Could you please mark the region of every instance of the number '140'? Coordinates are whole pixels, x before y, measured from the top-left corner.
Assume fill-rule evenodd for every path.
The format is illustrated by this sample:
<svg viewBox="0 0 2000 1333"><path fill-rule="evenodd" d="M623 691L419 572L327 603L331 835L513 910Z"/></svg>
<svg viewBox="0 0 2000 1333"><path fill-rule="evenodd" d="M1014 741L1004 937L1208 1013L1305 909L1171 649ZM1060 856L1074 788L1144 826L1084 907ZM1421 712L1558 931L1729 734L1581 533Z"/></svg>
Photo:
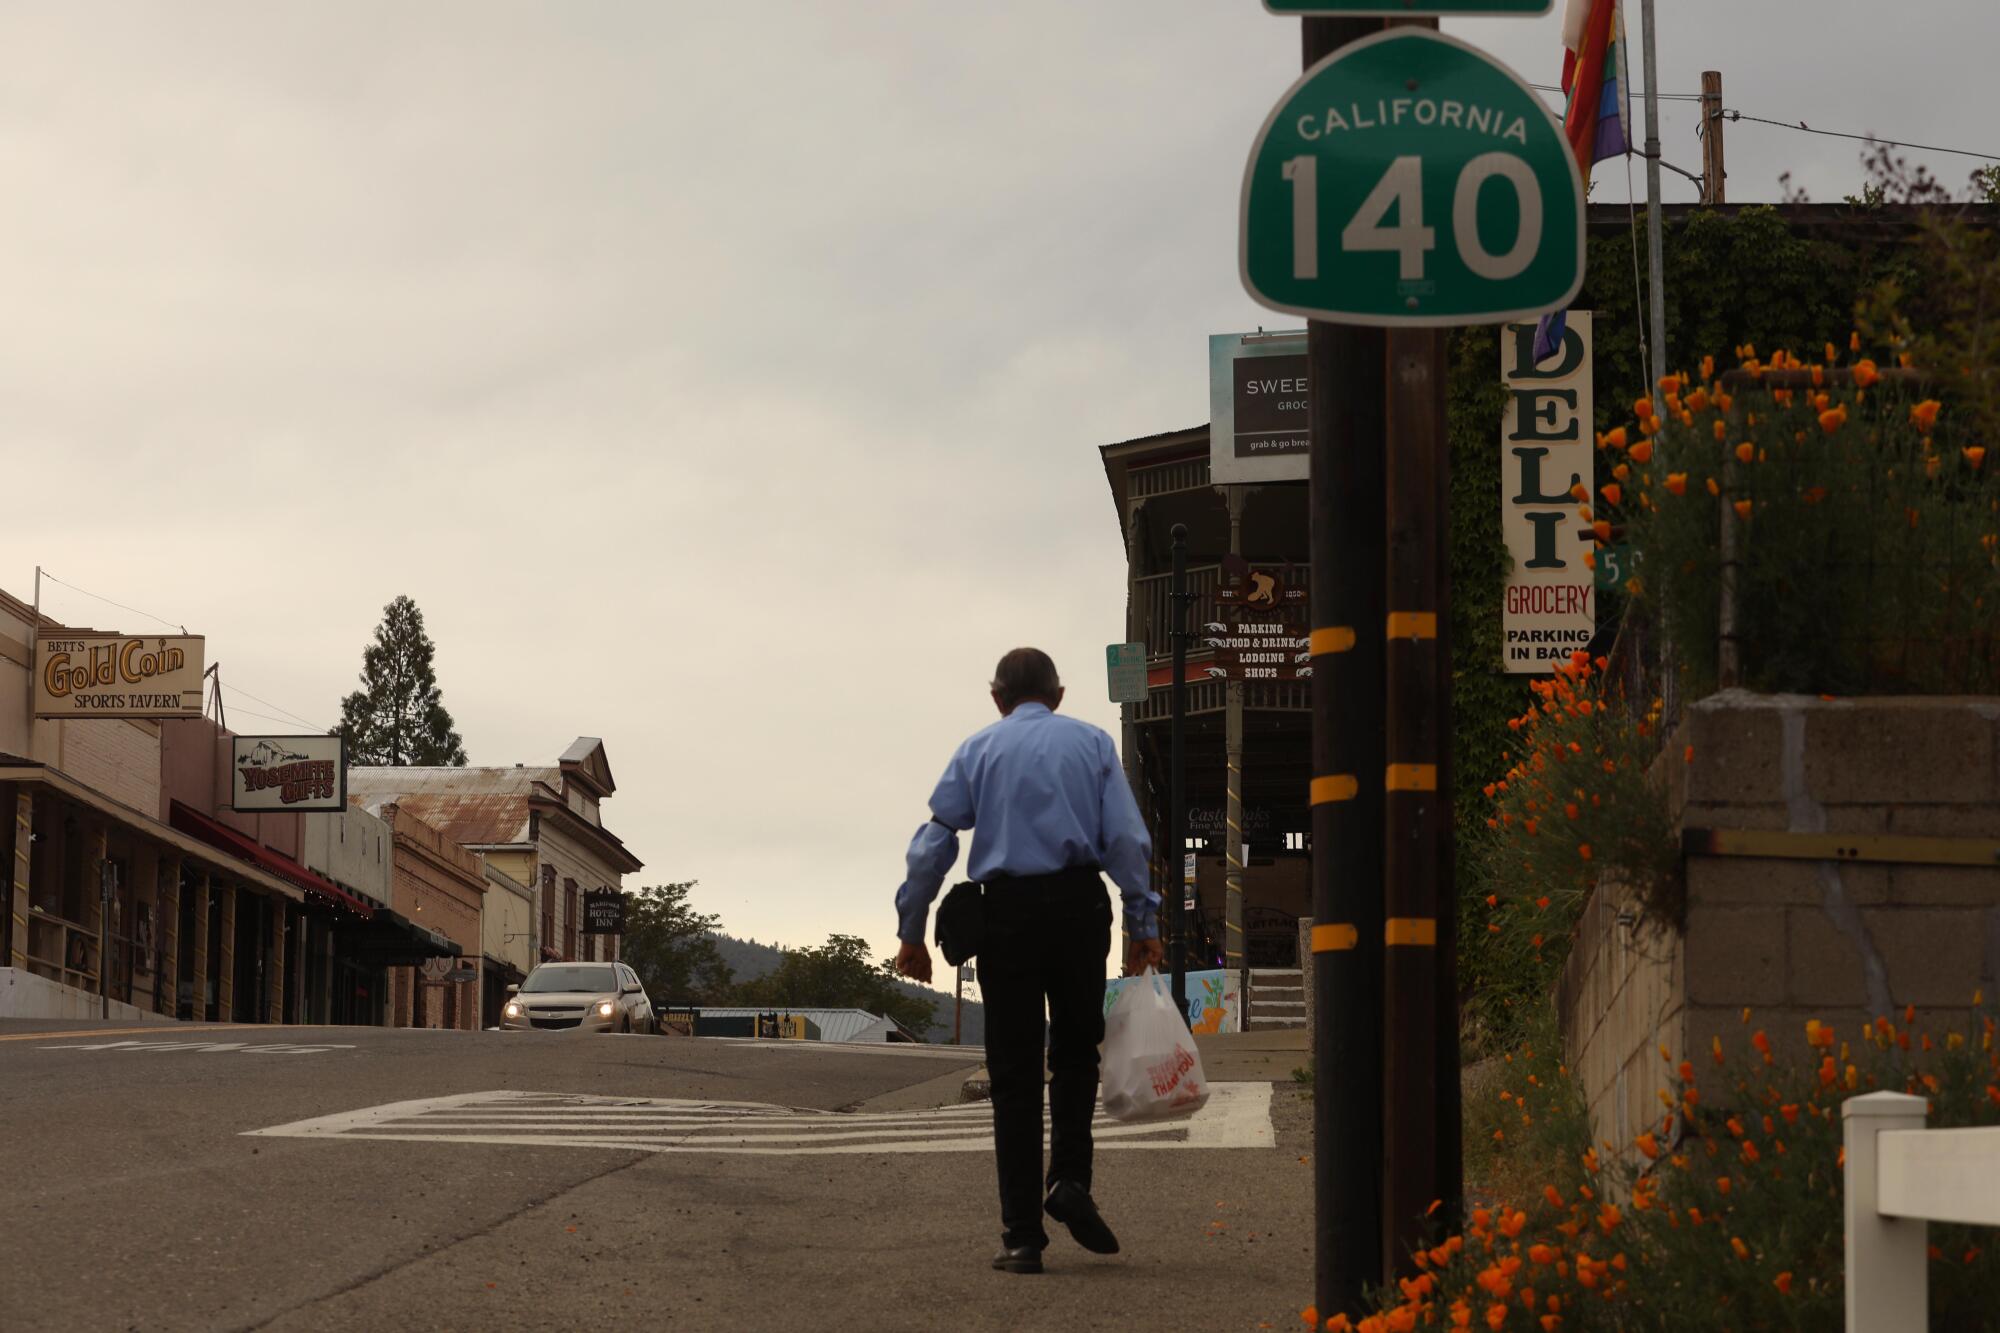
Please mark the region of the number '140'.
<svg viewBox="0 0 2000 1333"><path fill-rule="evenodd" d="M1498 281L1516 277L1534 261L1541 232L1543 208L1542 192L1527 162L1514 154L1495 151L1472 157L1461 170L1452 193L1452 240L1462 264L1478 277ZM1405 281L1423 280L1427 253L1437 248L1436 229L1425 224L1421 157L1397 156L1339 233L1340 246L1345 252L1392 252L1398 256L1398 278ZM1318 158L1303 154L1282 163L1283 178L1292 185L1293 277L1301 281L1319 278ZM1496 176L1512 187L1518 202L1518 226L1511 247L1499 255L1486 249L1479 234L1477 214L1481 187ZM1392 226L1386 222L1392 205L1398 218Z"/></svg>

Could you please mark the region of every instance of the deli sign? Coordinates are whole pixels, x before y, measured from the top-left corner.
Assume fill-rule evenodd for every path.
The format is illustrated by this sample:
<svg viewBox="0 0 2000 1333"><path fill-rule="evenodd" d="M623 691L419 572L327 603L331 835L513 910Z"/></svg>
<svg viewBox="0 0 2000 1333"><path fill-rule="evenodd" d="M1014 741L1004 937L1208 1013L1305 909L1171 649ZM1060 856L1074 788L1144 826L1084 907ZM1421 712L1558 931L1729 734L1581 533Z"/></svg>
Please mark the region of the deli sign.
<svg viewBox="0 0 2000 1333"><path fill-rule="evenodd" d="M33 708L37 718L194 718L203 715L204 639L200 636L143 636L91 634L46 637L37 641Z"/></svg>
<svg viewBox="0 0 2000 1333"><path fill-rule="evenodd" d="M347 804L344 739L337 735L305 735L301 736L236 736L232 738L232 810L243 813L285 811L341 811Z"/></svg>
<svg viewBox="0 0 2000 1333"><path fill-rule="evenodd" d="M1501 373L1507 392L1502 432L1502 534L1512 562L1505 581L1502 622L1504 666L1509 673L1547 673L1577 650L1587 650L1597 630L1595 575L1584 559L1594 548L1592 525L1594 410L1592 395L1591 318L1587 312L1570 311L1561 344L1553 356L1538 365L1532 356L1537 325L1531 321L1502 327Z"/></svg>

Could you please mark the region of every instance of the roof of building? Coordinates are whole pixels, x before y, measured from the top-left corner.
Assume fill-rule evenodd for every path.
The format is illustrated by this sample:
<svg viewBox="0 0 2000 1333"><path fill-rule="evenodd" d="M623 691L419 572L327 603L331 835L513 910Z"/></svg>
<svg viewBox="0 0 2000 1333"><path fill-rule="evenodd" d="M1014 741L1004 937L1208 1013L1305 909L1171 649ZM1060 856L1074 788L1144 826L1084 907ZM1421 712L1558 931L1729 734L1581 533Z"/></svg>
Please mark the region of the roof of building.
<svg viewBox="0 0 2000 1333"><path fill-rule="evenodd" d="M819 1028L821 1040L827 1042L881 1042L909 1039L907 1035L891 1036L902 1031L891 1019L857 1008L785 1008L780 1006L726 1007L702 1005L698 1007L703 1016L728 1017L748 1017L772 1013L803 1015Z"/></svg>
<svg viewBox="0 0 2000 1333"><path fill-rule="evenodd" d="M357 767L349 770L349 799L367 807L392 802L427 822L457 844L479 848L526 845L536 840L538 815L543 826L552 823L595 849L609 863L630 874L644 866L603 823L593 802L581 815L564 798L571 782L592 802L600 801L616 790L601 738L578 736L554 765L517 765L510 767Z"/></svg>
<svg viewBox="0 0 2000 1333"><path fill-rule="evenodd" d="M367 806L394 801L458 843L472 846L515 844L530 842L529 802L538 783L559 799L554 783L559 773L551 768L390 767L357 767L349 770L348 787L350 799Z"/></svg>

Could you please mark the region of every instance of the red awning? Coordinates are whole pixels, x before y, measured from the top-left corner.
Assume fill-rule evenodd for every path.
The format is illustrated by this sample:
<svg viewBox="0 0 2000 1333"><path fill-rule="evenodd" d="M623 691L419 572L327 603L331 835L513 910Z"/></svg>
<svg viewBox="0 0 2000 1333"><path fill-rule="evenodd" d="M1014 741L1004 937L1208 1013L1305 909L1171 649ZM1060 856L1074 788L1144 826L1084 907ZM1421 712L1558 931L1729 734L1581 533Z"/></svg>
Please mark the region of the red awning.
<svg viewBox="0 0 2000 1333"><path fill-rule="evenodd" d="M346 909L366 920L373 917L375 908L318 873L258 843L254 839L200 813L178 801L171 803L170 822L172 826Z"/></svg>

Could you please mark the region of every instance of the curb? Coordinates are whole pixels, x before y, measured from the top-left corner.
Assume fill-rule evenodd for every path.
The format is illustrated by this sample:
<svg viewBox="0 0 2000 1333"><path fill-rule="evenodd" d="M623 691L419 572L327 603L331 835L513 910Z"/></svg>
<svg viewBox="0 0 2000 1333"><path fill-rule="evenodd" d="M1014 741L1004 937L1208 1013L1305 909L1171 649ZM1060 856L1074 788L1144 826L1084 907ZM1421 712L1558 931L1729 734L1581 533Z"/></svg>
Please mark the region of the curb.
<svg viewBox="0 0 2000 1333"><path fill-rule="evenodd" d="M960 1091L959 1103L990 1101L992 1094L990 1076L985 1068L981 1067L966 1078Z"/></svg>

